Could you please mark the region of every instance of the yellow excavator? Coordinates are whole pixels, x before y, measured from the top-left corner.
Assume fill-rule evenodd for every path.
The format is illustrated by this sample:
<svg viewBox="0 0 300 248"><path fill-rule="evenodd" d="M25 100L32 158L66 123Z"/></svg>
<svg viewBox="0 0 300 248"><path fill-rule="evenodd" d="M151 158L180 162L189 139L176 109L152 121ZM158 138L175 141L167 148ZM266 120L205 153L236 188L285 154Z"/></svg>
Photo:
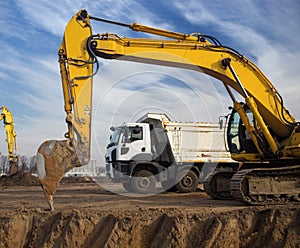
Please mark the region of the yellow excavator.
<svg viewBox="0 0 300 248"><path fill-rule="evenodd" d="M88 163L90 158L92 98L92 80L99 68L98 57L106 59L115 59L195 70L213 77L221 81L233 102L232 112L228 121L227 138L232 158L241 162L238 170L232 171L217 171L211 175L205 184L206 192L216 198L225 198L229 197L238 199L249 204L268 204L295 201L299 201L300 187L299 177L300 173L300 123L296 121L285 107L282 97L273 85L255 64L234 49L223 45L215 37L198 33L184 34L141 25L137 23L127 24L111 21L90 16L86 10L80 10L69 22L66 27L63 40L58 53L66 116L68 130L65 136L66 140L47 140L39 147L37 155L37 164L38 174L46 197L52 210L53 208L53 196L63 175L69 170L77 166L81 166ZM100 21L122 26L136 31L159 36L163 38L128 38L112 33L93 34L91 21ZM244 103L239 102L236 98L235 91L244 99Z"/></svg>
<svg viewBox="0 0 300 248"><path fill-rule="evenodd" d="M6 132L6 140L8 147L8 154L10 167L9 171L8 176L12 176L18 172L18 159L17 152L16 135L17 137L14 127L14 122L12 114L6 106L2 106L1 108L2 112L0 115L0 121L3 120L4 125Z"/></svg>

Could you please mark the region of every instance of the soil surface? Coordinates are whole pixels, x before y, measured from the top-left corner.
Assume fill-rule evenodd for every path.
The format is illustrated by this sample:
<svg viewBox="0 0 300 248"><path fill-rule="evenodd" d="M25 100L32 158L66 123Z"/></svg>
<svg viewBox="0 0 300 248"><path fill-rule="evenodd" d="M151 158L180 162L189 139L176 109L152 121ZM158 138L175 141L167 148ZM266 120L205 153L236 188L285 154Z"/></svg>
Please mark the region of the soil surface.
<svg viewBox="0 0 300 248"><path fill-rule="evenodd" d="M210 199L202 190L192 193L183 194L175 193L161 193L142 197L128 193L118 184L114 184L103 178L97 178L93 180L89 178L64 178L61 183L54 197L55 208L54 212L50 212L41 187L35 184L36 178L32 177L32 186L29 179L26 186L20 184L10 185L2 183L6 180L0 177L0 247L121 247L247 247L300 247L300 205L247 206L237 201L231 200L224 201Z"/></svg>

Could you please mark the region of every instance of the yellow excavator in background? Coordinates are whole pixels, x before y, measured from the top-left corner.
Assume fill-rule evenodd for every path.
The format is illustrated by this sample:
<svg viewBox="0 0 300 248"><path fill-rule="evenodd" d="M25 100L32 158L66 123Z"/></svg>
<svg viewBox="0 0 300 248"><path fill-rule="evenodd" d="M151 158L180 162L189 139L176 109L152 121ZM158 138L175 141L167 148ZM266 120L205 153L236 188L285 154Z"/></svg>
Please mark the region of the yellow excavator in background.
<svg viewBox="0 0 300 248"><path fill-rule="evenodd" d="M9 171L8 176L12 176L18 172L18 161L17 150L16 135L17 137L14 127L14 122L12 114L5 105L1 107L2 112L0 115L0 121L3 120L4 125L6 132L6 140L8 147L8 152L10 168Z"/></svg>
<svg viewBox="0 0 300 248"><path fill-rule="evenodd" d="M37 164L38 174L46 197L52 210L53 208L53 196L63 175L74 167L89 163L90 156L92 95L92 80L99 67L97 57L108 59L115 59L195 70L216 78L222 82L233 102L233 109L228 122L227 139L232 158L242 163L238 171L217 171L211 175L205 185L206 192L216 198L225 198L229 196L250 204L261 204L294 201L299 201L300 195L300 125L284 107L283 99L273 85L253 63L234 49L223 45L214 37L197 33L185 34L144 26L138 23L126 24L110 21L90 16L86 10L80 10L69 22L66 27L62 44L58 52L61 77L68 130L64 137L68 139L59 141L53 140L46 141L39 147L37 155ZM105 22L126 27L136 31L165 37L164 39L144 38L126 38L112 33L92 34L91 20ZM233 90L243 97L244 104L237 101Z"/></svg>

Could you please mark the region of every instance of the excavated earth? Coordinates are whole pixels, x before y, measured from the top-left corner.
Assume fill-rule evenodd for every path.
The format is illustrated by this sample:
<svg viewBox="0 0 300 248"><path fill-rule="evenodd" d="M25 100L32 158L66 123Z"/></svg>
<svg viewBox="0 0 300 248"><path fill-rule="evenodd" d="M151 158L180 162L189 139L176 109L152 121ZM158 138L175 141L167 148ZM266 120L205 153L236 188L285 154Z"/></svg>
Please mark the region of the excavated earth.
<svg viewBox="0 0 300 248"><path fill-rule="evenodd" d="M43 195L41 187L36 185L36 178L32 176L32 185L30 181L30 176L26 175L23 185L21 179L14 185L8 183L9 178L0 178L0 247L88 247L211 247L300 247L300 205L280 205L253 207L244 205L237 201L223 201L210 199L202 190L189 194L167 193L159 193L154 195L141 197L127 193L120 185L111 183L103 178L97 178L96 182L89 178L81 178L63 179L55 196L55 210L50 212Z"/></svg>

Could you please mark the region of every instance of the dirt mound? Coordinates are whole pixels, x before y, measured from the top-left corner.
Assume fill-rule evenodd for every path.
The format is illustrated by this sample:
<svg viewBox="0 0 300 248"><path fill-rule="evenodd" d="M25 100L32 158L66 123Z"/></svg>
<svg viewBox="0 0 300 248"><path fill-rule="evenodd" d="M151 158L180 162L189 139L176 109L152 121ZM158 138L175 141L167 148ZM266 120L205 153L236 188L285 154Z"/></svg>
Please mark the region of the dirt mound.
<svg viewBox="0 0 300 248"><path fill-rule="evenodd" d="M273 208L254 208L215 214L187 213L175 208L162 209L142 208L137 211L98 212L91 209L87 209L68 211L62 211L54 213L44 212L40 210L31 210L7 213L0 215L0 247L105 247L235 247L299 247L300 241L300 209L295 207Z"/></svg>
<svg viewBox="0 0 300 248"><path fill-rule="evenodd" d="M87 176L85 177L63 177L61 181L60 182L61 184L74 183L92 183L94 182L92 178Z"/></svg>
<svg viewBox="0 0 300 248"><path fill-rule="evenodd" d="M22 172L18 172L17 174L10 176L4 176L0 177L0 187L11 186L39 186L40 184L40 183L37 177L29 173Z"/></svg>

